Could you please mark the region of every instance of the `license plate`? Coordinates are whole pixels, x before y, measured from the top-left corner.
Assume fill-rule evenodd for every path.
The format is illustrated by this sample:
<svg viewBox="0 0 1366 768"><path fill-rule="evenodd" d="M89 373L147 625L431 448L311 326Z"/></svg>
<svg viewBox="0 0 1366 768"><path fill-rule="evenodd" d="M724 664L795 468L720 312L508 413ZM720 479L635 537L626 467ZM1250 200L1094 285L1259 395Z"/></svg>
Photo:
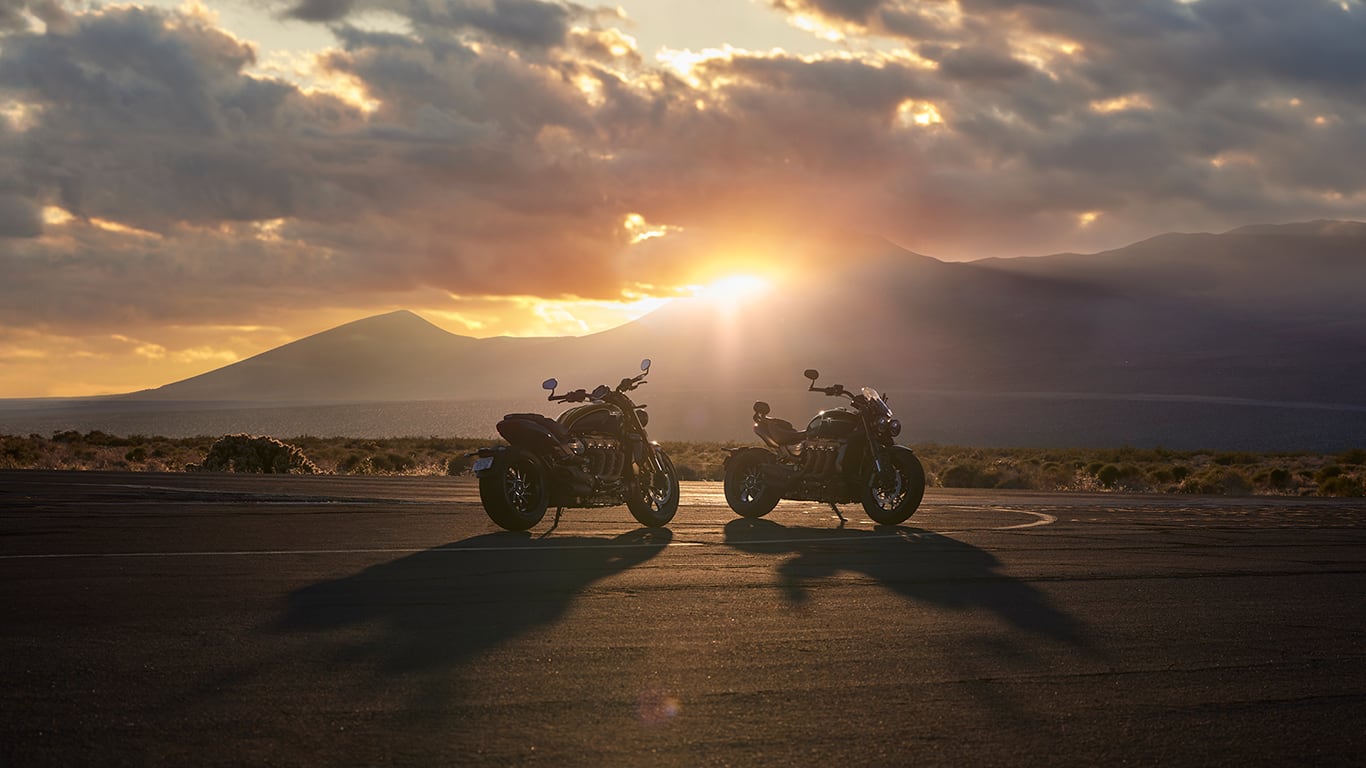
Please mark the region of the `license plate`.
<svg viewBox="0 0 1366 768"><path fill-rule="evenodd" d="M494 459L493 457L480 457L472 464L472 471L477 473L488 469L492 466Z"/></svg>

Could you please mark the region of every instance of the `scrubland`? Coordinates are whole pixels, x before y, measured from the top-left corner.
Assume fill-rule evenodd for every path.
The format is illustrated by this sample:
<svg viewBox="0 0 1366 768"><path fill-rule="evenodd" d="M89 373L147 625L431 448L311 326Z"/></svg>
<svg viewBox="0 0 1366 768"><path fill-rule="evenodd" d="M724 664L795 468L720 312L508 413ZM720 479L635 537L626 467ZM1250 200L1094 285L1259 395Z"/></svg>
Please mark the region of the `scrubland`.
<svg viewBox="0 0 1366 768"><path fill-rule="evenodd" d="M913 446L925 466L930 486L946 487L1142 493L1257 494L1366 497L1366 448L1337 453L1174 450L1159 448L1061 449L991 448L927 444ZM470 452L493 441L428 437L376 439L297 437L281 439L243 436L175 438L68 431L49 435L0 435L0 469L124 470L129 471L257 471L378 475L447 475L469 472ZM720 480L726 450L740 443L664 442L683 480Z"/></svg>

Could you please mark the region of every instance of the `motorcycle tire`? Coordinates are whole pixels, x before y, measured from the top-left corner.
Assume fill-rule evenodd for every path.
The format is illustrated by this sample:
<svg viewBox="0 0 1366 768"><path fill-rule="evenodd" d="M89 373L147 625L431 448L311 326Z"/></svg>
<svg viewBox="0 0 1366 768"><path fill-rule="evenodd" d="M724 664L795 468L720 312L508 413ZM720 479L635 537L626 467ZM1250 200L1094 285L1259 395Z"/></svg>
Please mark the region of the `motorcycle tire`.
<svg viewBox="0 0 1366 768"><path fill-rule="evenodd" d="M872 473L866 482L862 502L866 513L874 522L884 525L896 525L902 523L914 513L922 501L925 487L925 476L922 464L910 449L898 446L892 449L889 454L892 466L879 473Z"/></svg>
<svg viewBox="0 0 1366 768"><path fill-rule="evenodd" d="M640 473L633 483L627 501L628 508L635 519L640 523L648 527L661 527L667 525L676 514L680 500L680 488L676 471L671 461L661 448L656 447L654 451L664 472L656 470Z"/></svg>
<svg viewBox="0 0 1366 768"><path fill-rule="evenodd" d="M760 518L774 509L780 499L780 493L765 480L762 470L763 465L772 462L771 456L762 450L754 449L739 453L727 465L724 476L723 485L726 500L731 509L741 516L748 518Z"/></svg>
<svg viewBox="0 0 1366 768"><path fill-rule="evenodd" d="M480 497L486 512L493 522L506 530L523 531L531 528L541 521L547 511L549 495L546 485L546 474L540 461L534 454L519 448L512 448L496 455L492 466L479 480Z"/></svg>

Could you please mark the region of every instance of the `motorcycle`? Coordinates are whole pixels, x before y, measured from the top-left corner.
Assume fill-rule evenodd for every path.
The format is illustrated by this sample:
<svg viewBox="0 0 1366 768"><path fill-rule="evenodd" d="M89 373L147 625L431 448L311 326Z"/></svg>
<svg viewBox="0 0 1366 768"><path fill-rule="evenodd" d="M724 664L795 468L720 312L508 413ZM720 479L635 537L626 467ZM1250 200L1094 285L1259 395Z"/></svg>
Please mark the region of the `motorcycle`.
<svg viewBox="0 0 1366 768"><path fill-rule="evenodd" d="M798 430L788 421L770 417L770 405L762 401L754 402L754 431L767 447L735 447L724 462L724 492L728 505L742 517L758 518L768 514L783 499L829 503L839 515L837 504L861 501L867 515L878 524L896 525L911 517L924 497L925 479L923 466L911 449L894 443L902 428L881 394L867 386L854 394L839 384L817 388L818 371L810 368L803 373L811 381L807 390L850 399L850 406L820 411L804 430Z"/></svg>
<svg viewBox="0 0 1366 768"><path fill-rule="evenodd" d="M568 409L554 419L535 413L508 413L495 427L509 445L478 449L472 468L479 481L480 499L491 521L510 531L527 530L541 521L550 505L557 508L557 518L562 509L614 506L624 503L638 522L649 527L665 526L675 515L679 502L679 483L674 466L662 448L648 440L645 428L649 420L644 404L635 404L627 394L644 384L652 362L648 358L642 361L640 375L624 379L613 389L604 384L589 392L581 388L557 396L558 380L551 378L542 383L550 402L587 403Z"/></svg>

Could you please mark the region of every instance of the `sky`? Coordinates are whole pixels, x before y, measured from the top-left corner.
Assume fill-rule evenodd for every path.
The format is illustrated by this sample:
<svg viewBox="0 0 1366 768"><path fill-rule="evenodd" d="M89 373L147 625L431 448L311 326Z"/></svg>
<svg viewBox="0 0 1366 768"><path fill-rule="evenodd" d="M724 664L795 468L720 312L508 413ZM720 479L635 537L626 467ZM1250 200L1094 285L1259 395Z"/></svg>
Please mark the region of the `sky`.
<svg viewBox="0 0 1366 768"><path fill-rule="evenodd" d="M1366 4L1357 0L640 0L608 5L550 0L227 0L209 3L0 0L0 397L74 396L134 391L194 375L351 320L404 307L464 336L579 334L603 330L728 277L818 269L812 244L872 235L945 261L1099 251L1168 231L1218 232L1249 224L1366 217Z"/></svg>

